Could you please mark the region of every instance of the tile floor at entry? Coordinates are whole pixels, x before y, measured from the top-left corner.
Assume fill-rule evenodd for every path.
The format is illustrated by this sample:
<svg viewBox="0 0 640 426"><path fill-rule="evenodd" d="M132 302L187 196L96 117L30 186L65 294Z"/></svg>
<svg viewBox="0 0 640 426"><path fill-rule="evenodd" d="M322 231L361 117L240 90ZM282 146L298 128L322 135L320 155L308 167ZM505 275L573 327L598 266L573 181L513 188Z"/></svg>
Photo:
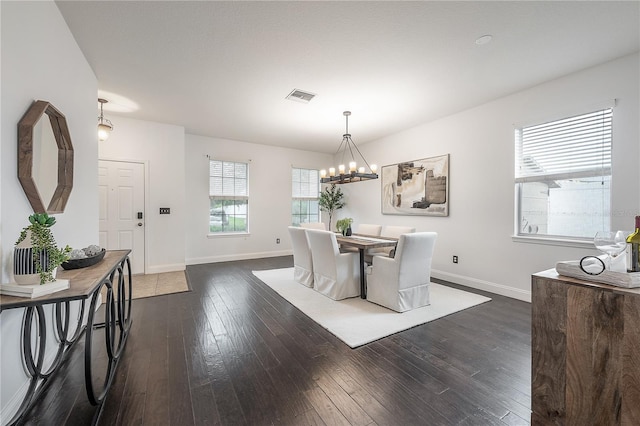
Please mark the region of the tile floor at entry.
<svg viewBox="0 0 640 426"><path fill-rule="evenodd" d="M132 291L134 299L161 295L182 292L190 290L186 279L185 271L175 271L171 272L154 274L133 275L132 280ZM103 288L103 301L106 300L106 290Z"/></svg>
<svg viewBox="0 0 640 426"><path fill-rule="evenodd" d="M184 271L176 271L167 273L140 275L134 275L132 284L133 288L133 298L140 298L180 292L189 290Z"/></svg>

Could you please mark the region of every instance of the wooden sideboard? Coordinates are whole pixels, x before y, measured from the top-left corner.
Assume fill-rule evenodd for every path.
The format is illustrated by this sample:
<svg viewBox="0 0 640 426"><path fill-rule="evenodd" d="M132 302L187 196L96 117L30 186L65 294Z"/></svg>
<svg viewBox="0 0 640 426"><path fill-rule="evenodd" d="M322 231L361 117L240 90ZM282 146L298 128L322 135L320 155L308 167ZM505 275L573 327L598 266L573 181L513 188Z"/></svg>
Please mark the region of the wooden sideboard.
<svg viewBox="0 0 640 426"><path fill-rule="evenodd" d="M532 425L640 425L640 288L628 289L561 276L553 269L532 275Z"/></svg>

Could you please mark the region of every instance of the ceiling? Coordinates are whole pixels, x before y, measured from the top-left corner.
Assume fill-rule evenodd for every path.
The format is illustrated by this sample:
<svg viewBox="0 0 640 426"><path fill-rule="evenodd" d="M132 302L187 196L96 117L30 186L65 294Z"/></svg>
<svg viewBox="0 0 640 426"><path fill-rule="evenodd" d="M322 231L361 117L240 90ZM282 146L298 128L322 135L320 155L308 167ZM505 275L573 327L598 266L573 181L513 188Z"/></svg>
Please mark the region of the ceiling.
<svg viewBox="0 0 640 426"><path fill-rule="evenodd" d="M349 129L357 145L442 117L541 83L640 50L640 1L585 1L411 2L245 1L55 1L97 78L101 96L111 101L105 107L105 116L113 121L117 132L117 115L183 126L187 133L330 153L337 149L345 126L343 110L350 110ZM294 88L318 94L308 105L284 99ZM490 33L492 42L478 46L475 40Z"/></svg>

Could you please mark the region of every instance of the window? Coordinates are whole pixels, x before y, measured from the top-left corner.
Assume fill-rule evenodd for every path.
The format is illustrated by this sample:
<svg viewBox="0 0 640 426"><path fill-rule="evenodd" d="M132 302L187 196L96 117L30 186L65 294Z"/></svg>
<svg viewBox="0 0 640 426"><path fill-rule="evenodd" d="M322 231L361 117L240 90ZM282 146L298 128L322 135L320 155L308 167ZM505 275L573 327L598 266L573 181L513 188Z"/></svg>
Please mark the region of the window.
<svg viewBox="0 0 640 426"><path fill-rule="evenodd" d="M210 202L210 216L209 229L210 233L248 233L248 163L210 160L209 194Z"/></svg>
<svg viewBox="0 0 640 426"><path fill-rule="evenodd" d="M515 183L518 206L517 235L532 235L576 238L592 238L598 230L608 231L610 227L611 150L612 146L612 108L601 110L537 125L515 129L516 160Z"/></svg>
<svg viewBox="0 0 640 426"><path fill-rule="evenodd" d="M308 169L292 168L292 225L298 225L301 223L316 222L320 222L319 207L318 203L320 186L318 170Z"/></svg>

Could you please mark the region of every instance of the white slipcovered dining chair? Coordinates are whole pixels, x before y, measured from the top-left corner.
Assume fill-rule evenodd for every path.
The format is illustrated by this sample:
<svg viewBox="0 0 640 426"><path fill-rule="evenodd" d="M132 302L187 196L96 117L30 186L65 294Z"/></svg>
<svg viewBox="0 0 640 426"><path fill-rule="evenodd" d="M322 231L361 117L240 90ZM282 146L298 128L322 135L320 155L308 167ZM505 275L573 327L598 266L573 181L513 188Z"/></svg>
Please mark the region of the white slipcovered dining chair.
<svg viewBox="0 0 640 426"><path fill-rule="evenodd" d="M415 227L403 226L385 226L381 232L381 236L389 237L394 238L399 238L401 234L409 233L413 233L416 231Z"/></svg>
<svg viewBox="0 0 640 426"><path fill-rule="evenodd" d="M326 225L322 222L310 222L306 223L300 223L300 227L307 229L313 229L326 230Z"/></svg>
<svg viewBox="0 0 640 426"><path fill-rule="evenodd" d="M340 253L335 233L328 231L307 229L307 236L312 255L314 279L314 290L334 300L339 300L360 295L360 281L359 258L358 253Z"/></svg>
<svg viewBox="0 0 640 426"><path fill-rule="evenodd" d="M383 237L395 238L399 238L401 234L409 233L413 233L417 230L413 227L405 226L385 226L379 235ZM391 247L383 247L379 248L375 248L367 250L365 257L365 261L370 264L372 261L372 256L377 255L391 256L393 250L395 253L395 249Z"/></svg>
<svg viewBox="0 0 640 426"><path fill-rule="evenodd" d="M433 232L402 233L397 245L395 257L374 256L372 265L367 269L367 300L398 312L403 312L430 304L429 293L431 265L437 233Z"/></svg>
<svg viewBox="0 0 640 426"><path fill-rule="evenodd" d="M311 254L305 228L289 226L288 229L292 243L294 263L294 279L295 281L308 287L313 287L313 266Z"/></svg>
<svg viewBox="0 0 640 426"><path fill-rule="evenodd" d="M381 234L382 229L382 225L366 224L359 224L357 228L356 233L365 235L376 236L380 236Z"/></svg>
<svg viewBox="0 0 640 426"><path fill-rule="evenodd" d="M379 235L382 237L395 238L400 238L400 235L409 233L416 232L416 228L409 226L398 226L392 225L390 226L385 226L382 230ZM391 252L395 252L395 249L392 247L378 247L367 250L365 254L365 260L370 264L372 260L372 256L380 255L385 256L390 256Z"/></svg>

